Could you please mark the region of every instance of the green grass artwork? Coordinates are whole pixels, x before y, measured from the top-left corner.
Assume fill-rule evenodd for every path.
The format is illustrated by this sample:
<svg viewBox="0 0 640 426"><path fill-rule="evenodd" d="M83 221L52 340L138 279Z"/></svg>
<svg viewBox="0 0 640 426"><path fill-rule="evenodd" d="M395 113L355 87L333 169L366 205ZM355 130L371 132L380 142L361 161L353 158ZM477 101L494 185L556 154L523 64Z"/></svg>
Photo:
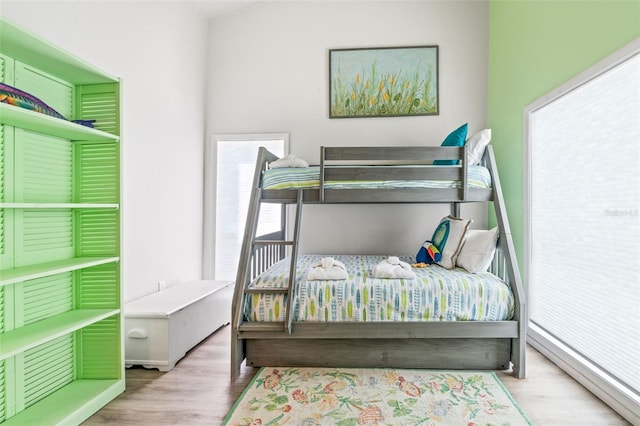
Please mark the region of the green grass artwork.
<svg viewBox="0 0 640 426"><path fill-rule="evenodd" d="M436 115L439 113L438 91L438 46L415 46L417 47L337 49L330 50L330 118Z"/></svg>

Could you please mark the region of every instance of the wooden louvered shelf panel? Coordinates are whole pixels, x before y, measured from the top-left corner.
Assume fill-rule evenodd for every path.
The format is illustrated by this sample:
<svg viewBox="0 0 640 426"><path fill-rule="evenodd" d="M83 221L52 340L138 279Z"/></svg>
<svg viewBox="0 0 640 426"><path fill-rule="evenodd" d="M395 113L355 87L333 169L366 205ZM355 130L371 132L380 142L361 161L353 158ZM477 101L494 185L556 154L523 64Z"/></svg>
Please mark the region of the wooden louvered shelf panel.
<svg viewBox="0 0 640 426"><path fill-rule="evenodd" d="M68 119L93 120L94 128L0 102L0 423L8 425L80 424L125 389L120 248L121 241L120 176L120 80L0 18L0 81L37 97Z"/></svg>
<svg viewBox="0 0 640 426"><path fill-rule="evenodd" d="M12 284L66 272L77 270L119 261L119 257L81 257L61 260L2 270L0 272L0 286Z"/></svg>
<svg viewBox="0 0 640 426"><path fill-rule="evenodd" d="M47 342L95 323L106 318L119 313L119 310L107 309L88 309L86 310L76 310L57 315L13 330L0 335L0 361Z"/></svg>

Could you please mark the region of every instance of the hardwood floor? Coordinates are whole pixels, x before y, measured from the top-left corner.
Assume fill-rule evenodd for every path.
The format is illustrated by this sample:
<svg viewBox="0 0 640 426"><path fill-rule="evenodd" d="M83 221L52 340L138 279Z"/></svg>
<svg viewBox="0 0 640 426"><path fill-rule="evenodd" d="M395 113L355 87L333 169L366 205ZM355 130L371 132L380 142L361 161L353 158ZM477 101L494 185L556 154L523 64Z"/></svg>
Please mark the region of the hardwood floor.
<svg viewBox="0 0 640 426"><path fill-rule="evenodd" d="M116 424L121 425L218 425L258 369L243 367L240 379L232 384L229 380L229 353L230 327L226 326L219 330L191 351L169 372L163 373L154 369L134 368L126 370L126 391L86 421L84 425ZM582 426L629 425L625 420L532 348L527 349L528 379L518 380L503 372L498 373L500 378L518 403L535 425Z"/></svg>

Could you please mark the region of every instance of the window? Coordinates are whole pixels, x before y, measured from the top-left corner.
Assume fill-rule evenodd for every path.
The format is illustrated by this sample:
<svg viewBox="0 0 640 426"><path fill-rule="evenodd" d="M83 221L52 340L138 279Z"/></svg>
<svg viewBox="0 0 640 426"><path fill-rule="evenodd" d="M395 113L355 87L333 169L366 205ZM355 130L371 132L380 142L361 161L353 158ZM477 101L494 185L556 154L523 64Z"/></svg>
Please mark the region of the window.
<svg viewBox="0 0 640 426"><path fill-rule="evenodd" d="M568 371L579 381L633 423L639 422L640 401L640 38L633 43L527 108L525 116L528 148L527 194L526 267L530 306L530 343Z"/></svg>
<svg viewBox="0 0 640 426"><path fill-rule="evenodd" d="M205 214L203 275L206 279L235 280L254 175L255 166L259 147L263 146L280 158L288 149L288 134L246 134L244 135L214 135L207 147L205 171ZM275 204L268 204L261 207L260 220L258 226L258 235L280 230L281 220L281 207Z"/></svg>

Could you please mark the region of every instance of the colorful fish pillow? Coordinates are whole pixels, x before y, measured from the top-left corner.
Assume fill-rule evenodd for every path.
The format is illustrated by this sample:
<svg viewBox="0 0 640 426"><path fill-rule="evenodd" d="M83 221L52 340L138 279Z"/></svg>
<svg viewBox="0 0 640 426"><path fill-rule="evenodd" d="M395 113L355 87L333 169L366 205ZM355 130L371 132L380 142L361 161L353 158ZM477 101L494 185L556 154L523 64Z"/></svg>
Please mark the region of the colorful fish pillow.
<svg viewBox="0 0 640 426"><path fill-rule="evenodd" d="M60 119L67 120L62 115L38 98L26 92L0 82L0 102L6 103L12 105L45 114Z"/></svg>

